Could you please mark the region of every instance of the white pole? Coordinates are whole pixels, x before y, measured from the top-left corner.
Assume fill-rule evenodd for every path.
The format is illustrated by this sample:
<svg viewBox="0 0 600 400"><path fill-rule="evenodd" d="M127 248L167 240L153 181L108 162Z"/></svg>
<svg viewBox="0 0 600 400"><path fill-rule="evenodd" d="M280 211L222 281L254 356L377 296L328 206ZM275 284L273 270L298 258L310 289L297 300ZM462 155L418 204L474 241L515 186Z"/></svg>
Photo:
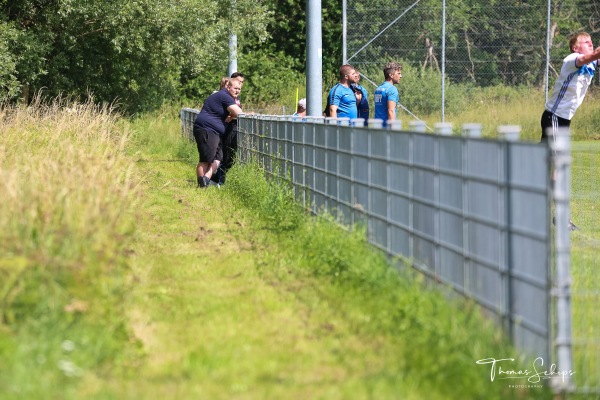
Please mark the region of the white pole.
<svg viewBox="0 0 600 400"><path fill-rule="evenodd" d="M342 46L343 44L342 52L343 50L342 58L343 64L347 64L347 0L343 0L342 5Z"/></svg>
<svg viewBox="0 0 600 400"><path fill-rule="evenodd" d="M551 141L554 166L556 177L553 196L555 204L555 258L556 268L553 291L556 301L556 364L559 370L568 372L572 370L572 337L571 296L570 249L570 231L569 227L570 215L570 173L571 165L570 136L568 128L559 128L556 132L556 140ZM572 391L574 387L572 377L568 374L563 376L554 376L551 382L555 392L563 393Z"/></svg>
<svg viewBox="0 0 600 400"><path fill-rule="evenodd" d="M322 37L321 10L321 0L307 0L307 35L306 58L307 82L306 93L307 91L307 115L312 116L322 116Z"/></svg>
<svg viewBox="0 0 600 400"><path fill-rule="evenodd" d="M232 27L230 31L229 44L229 55L228 72L228 76L231 76L231 74L238 71L237 60L237 36L234 32ZM231 15L235 17L236 11L236 4L237 0L231 0Z"/></svg>

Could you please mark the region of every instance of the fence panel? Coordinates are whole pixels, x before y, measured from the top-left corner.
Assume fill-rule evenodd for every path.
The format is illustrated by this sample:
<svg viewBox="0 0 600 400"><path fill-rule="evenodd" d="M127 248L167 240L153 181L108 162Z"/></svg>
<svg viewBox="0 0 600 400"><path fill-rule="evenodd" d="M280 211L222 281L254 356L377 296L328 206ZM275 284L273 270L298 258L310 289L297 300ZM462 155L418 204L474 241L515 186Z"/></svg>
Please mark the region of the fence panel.
<svg viewBox="0 0 600 400"><path fill-rule="evenodd" d="M415 268L436 282L444 282L461 294L473 299L502 326L524 352L550 360L549 277L550 254L548 149L540 144L457 137L316 123L289 123L288 117L280 117L278 121L268 118L269 128L260 130L262 117L240 118L241 161L256 160L267 169L267 173L286 179L285 174L273 169L267 159L272 157L293 165L294 171L291 181L301 202L314 213L324 209L342 216L345 224L364 223L371 243L392 256L401 256L410 260ZM291 131L292 158L283 160L277 152L276 133L284 127ZM269 147L260 143L272 143Z"/></svg>

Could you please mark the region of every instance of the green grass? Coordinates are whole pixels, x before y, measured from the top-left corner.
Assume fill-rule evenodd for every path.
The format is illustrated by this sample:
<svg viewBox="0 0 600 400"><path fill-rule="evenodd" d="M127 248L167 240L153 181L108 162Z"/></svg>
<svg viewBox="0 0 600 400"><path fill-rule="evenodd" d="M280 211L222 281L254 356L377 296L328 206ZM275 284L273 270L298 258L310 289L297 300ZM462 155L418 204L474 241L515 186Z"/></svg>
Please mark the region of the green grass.
<svg viewBox="0 0 600 400"><path fill-rule="evenodd" d="M314 219L298 209L285 185L266 181L255 166L235 167L224 189L195 189L195 145L180 139L177 117L168 111L129 123L99 112L99 131L111 134L95 136L86 131L91 115L78 122L69 119L67 111L50 109L46 119L20 115L22 122L2 118L0 173L15 193L24 193L31 184L30 197L15 195L14 202L0 211L3 239L0 259L3 322L0 326L0 397L8 399L119 399L123 398L234 399L550 399L547 389L513 389L503 381L490 382L488 369L474 362L487 357L519 357L489 320L485 320L473 304L449 300L438 292L425 288L417 276L393 268L382 255L368 245L360 228L348 232L338 227L327 217ZM31 179L32 171L45 171L44 152L66 163ZM19 139L43 126L66 134L25 136L32 145L26 145ZM19 165L36 148L32 164ZM72 191L65 197L60 182L68 183ZM41 226L39 215L48 215ZM31 185L38 180L51 184Z"/></svg>
<svg viewBox="0 0 600 400"><path fill-rule="evenodd" d="M411 279L403 278L369 247L360 231L350 235L330 222L304 216L281 185L268 184L254 167L234 169L225 190L198 191L193 180L193 162L173 163L167 156L155 161L145 158L139 165L148 168L148 221L138 221L142 228L140 247L152 250L136 252L134 269L142 284L132 292L137 332L148 352L137 378L116 382L114 386L98 382L99 397L119 394L124 384L130 396L148 398L161 397L174 390L181 399L203 395L207 398L325 398L329 399L396 398L400 392L402 398L503 398L507 388L488 382L488 371L474 364L480 354L510 351L496 330L470 306L464 313L437 293L426 291ZM149 142L156 145L166 137L162 132Z"/></svg>
<svg viewBox="0 0 600 400"><path fill-rule="evenodd" d="M460 135L463 123L481 123L483 136L494 138L498 136L497 127L501 125L517 125L521 127L521 140L532 141L539 141L541 134L540 120L544 107L544 90L532 87L517 87L500 86L487 88L457 88L458 94L451 95L447 102L457 101L462 105L458 107L448 104L445 117L445 121L453 124L454 134ZM600 139L600 106L598 100L600 93L592 88L588 93L585 100L573 120L571 127L573 140L578 141ZM441 118L441 111L430 114L423 114L416 110L411 110L433 130L435 123L440 122ZM406 130L408 125L414 118L401 109L398 113L398 119L402 119Z"/></svg>
<svg viewBox="0 0 600 400"><path fill-rule="evenodd" d="M600 253L600 214L598 213L600 190L598 175L600 155L600 142L592 141L573 142L571 211L572 219L582 229L572 233L572 271L573 281L572 294L574 353L574 370L578 372L575 377L579 387L600 387L600 316L598 309L598 304L600 300L600 278L598 271L600 264L598 257ZM600 398L599 394L595 398Z"/></svg>
<svg viewBox="0 0 600 400"><path fill-rule="evenodd" d="M101 375L111 369L114 363L136 352L135 343L130 343L123 304L128 286L126 252L127 240L132 236L136 201L136 181L132 176L133 164L124 154L123 146L127 139L127 132L115 129L115 117L109 109L96 107L91 104L74 105L57 100L47 105L38 103L26 108L3 108L0 114L0 192L3 196L0 211L0 378L3 398L68 398L75 391L70 382L76 382L90 369Z"/></svg>

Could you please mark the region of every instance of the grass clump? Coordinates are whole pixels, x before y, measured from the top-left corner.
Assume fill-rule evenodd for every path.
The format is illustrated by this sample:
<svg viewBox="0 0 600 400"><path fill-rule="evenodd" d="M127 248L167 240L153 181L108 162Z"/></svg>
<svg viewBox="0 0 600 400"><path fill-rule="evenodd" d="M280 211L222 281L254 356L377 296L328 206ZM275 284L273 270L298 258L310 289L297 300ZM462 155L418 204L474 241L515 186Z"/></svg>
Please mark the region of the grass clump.
<svg viewBox="0 0 600 400"><path fill-rule="evenodd" d="M89 103L81 104L64 99L44 100L39 98L30 106L4 106L0 110L0 192L4 193L0 212L0 358L6 361L0 364L0 385L8 398L40 397L50 386L63 385L66 394L90 368L98 371L115 367L117 359L122 359L124 346L129 340L124 315L126 261L127 245L134 229L132 212L136 203L137 183L132 164L123 154L128 134L116 127L117 116L109 106L99 107Z"/></svg>

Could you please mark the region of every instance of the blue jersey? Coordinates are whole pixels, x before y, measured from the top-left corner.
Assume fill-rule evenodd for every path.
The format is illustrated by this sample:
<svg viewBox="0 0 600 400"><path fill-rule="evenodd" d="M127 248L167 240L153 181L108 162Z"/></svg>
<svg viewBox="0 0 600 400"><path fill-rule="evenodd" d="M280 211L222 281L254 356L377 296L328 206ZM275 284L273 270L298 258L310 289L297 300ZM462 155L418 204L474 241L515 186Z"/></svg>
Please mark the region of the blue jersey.
<svg viewBox="0 0 600 400"><path fill-rule="evenodd" d="M220 135L225 134L228 124L225 123L226 117L230 114L227 108L232 105L236 105L236 101L230 94L225 88L210 95L203 104L203 106L194 123L194 128L203 128L211 130Z"/></svg>
<svg viewBox="0 0 600 400"><path fill-rule="evenodd" d="M353 84L352 86L358 89L362 92L362 99L360 103L359 105L358 103L358 117L360 118L364 118L365 120L365 126L367 123L367 119L368 121L370 111L369 109L368 96L368 92L365 88L358 84Z"/></svg>
<svg viewBox="0 0 600 400"><path fill-rule="evenodd" d="M383 120L383 125L386 126L388 118L388 101L392 101L397 104L399 100L398 89L391 83L386 81L378 87L375 91L374 95L375 113L375 118Z"/></svg>
<svg viewBox="0 0 600 400"><path fill-rule="evenodd" d="M350 88L338 83L330 90L329 95L329 104L337 106L337 117L347 117L352 119L357 118L358 114L357 109L356 98L353 90Z"/></svg>

